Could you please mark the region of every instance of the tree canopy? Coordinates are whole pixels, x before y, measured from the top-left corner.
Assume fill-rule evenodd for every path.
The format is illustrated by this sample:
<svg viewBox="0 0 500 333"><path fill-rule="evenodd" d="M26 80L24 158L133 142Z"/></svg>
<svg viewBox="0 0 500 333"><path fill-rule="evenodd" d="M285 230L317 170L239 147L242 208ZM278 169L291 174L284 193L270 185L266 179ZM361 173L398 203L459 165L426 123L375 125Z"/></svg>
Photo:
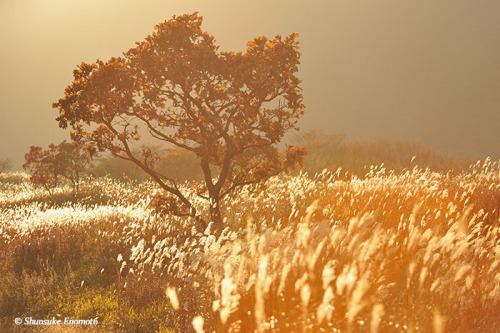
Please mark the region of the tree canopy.
<svg viewBox="0 0 500 333"><path fill-rule="evenodd" d="M65 179L71 183L74 195L78 192L81 176L90 163L92 156L88 149L82 146L81 142L68 142L64 141L57 145L50 144L47 150L37 146L31 146L29 151L25 156L25 161L23 168L31 174L31 180L35 185L44 187L48 192L52 194L53 189L59 185L61 178Z"/></svg>
<svg viewBox="0 0 500 333"><path fill-rule="evenodd" d="M72 139L87 140L95 144L97 149L110 151L114 156L134 162L166 191L173 195L191 216L195 217L202 227L206 227L206 223L197 212L197 208L185 196L174 179L154 169L157 156L149 148L137 153L133 146L146 135L155 139L195 153L199 160L204 176L204 183L198 194L209 201L211 220L221 226L220 201L238 187L268 178L300 160L304 151L289 145L285 152L279 153L277 145L287 130L296 129L298 118L305 112L297 74L300 55L297 34L276 38L257 37L248 43L246 52L222 52L215 44L214 37L201 29L202 17L195 13L176 17L155 26L155 31L122 55L105 61L98 60L93 64L83 63L73 72L74 80L66 89L64 97L53 105L59 110L58 122L61 128L71 127Z"/></svg>

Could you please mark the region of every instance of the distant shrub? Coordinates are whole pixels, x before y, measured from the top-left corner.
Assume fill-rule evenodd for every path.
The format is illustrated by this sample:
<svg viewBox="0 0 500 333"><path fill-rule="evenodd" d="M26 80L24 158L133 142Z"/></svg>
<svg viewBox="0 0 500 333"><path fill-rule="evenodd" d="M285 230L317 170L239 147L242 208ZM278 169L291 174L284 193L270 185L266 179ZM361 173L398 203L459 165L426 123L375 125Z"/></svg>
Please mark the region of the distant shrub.
<svg viewBox="0 0 500 333"><path fill-rule="evenodd" d="M93 175L97 177L101 177L108 176L114 179L141 181L148 179L148 175L143 172L133 163L116 157L110 157L109 156L98 159L94 167L90 171Z"/></svg>
<svg viewBox="0 0 500 333"><path fill-rule="evenodd" d="M18 184L29 181L29 175L23 172L11 172L9 173L1 173L0 176L0 183L9 184Z"/></svg>
<svg viewBox="0 0 500 333"><path fill-rule="evenodd" d="M344 171L362 178L370 171L370 166L383 164L386 169L393 170L398 173L405 169L411 169L417 166L424 169L428 168L434 172L463 171L468 165L461 164L454 158L447 154L437 152L427 148L418 142L408 140L390 139L376 139L372 140L360 139L345 141L345 135L341 134L328 135L321 131L315 130L298 134L295 138L295 143L306 149L307 155L304 159L304 170L311 175L321 172L325 169L334 170L340 167Z"/></svg>
<svg viewBox="0 0 500 333"><path fill-rule="evenodd" d="M155 148L150 148L154 151L155 159L154 167L155 171L170 179L180 182L196 180L202 180L203 174L199 162L195 154L189 151L178 149L161 149L157 147ZM151 178L132 162L115 157L108 156L100 159L92 170L93 174L98 177L109 176L115 179L127 179L137 181L144 181Z"/></svg>
<svg viewBox="0 0 500 333"><path fill-rule="evenodd" d="M203 173L196 155L189 151L178 149L169 149L163 153L156 166L157 170L168 177L180 182L202 179Z"/></svg>
<svg viewBox="0 0 500 333"><path fill-rule="evenodd" d="M12 169L13 165L12 160L8 158L3 158L1 159L0 160L0 173L4 173L9 171Z"/></svg>

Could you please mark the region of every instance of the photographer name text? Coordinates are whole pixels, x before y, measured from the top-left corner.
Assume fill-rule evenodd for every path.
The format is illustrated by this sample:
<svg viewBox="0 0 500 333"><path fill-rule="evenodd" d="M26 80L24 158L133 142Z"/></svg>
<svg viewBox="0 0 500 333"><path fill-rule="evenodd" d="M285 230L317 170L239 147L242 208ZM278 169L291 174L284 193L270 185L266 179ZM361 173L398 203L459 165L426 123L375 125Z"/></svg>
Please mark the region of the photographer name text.
<svg viewBox="0 0 500 333"><path fill-rule="evenodd" d="M39 325L98 325L98 318L90 319L73 319L66 317L63 319L58 319L54 317L51 319L35 319L31 317L27 317L23 318L15 318L14 322L17 325L38 326Z"/></svg>

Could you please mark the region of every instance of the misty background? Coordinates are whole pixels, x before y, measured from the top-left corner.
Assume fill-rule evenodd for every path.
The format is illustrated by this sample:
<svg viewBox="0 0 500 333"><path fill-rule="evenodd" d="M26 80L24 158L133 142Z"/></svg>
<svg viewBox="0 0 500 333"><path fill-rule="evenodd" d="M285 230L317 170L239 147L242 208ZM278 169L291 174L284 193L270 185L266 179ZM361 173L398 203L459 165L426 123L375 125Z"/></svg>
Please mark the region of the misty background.
<svg viewBox="0 0 500 333"><path fill-rule="evenodd" d="M299 72L302 83L306 112L299 122L301 130L320 129L327 133L346 133L348 138L370 138L384 137L419 141L431 148L461 158L479 159L488 156L500 159L500 2L483 0L404 1L396 0L363 1L347 0L325 1L208 1L110 0L0 0L0 158L11 158L19 171L30 145L46 146L69 138L68 132L58 128L56 120L57 112L50 105L64 95L64 88L72 82L72 72L78 64L118 56L152 33L154 25L177 15L198 11L204 18L203 29L214 35L221 50L244 51L248 41L259 35L270 37L298 32L302 56Z"/></svg>

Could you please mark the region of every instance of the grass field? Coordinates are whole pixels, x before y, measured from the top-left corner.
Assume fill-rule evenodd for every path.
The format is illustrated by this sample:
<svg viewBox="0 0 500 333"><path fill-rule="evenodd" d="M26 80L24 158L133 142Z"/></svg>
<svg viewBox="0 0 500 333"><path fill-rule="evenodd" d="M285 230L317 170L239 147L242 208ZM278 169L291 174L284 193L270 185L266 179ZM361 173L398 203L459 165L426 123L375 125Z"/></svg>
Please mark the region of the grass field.
<svg viewBox="0 0 500 333"><path fill-rule="evenodd" d="M49 319L53 318L98 319L99 325L90 327L92 331L145 332L227 332L500 332L500 163L488 159L473 165L464 173L437 173L416 168L396 174L381 167L373 167L365 178L348 177L340 170L314 175L283 175L272 178L263 185L244 188L224 203L226 229L218 239L209 228L202 235L193 228L194 220L162 214L152 206L154 193L160 190L152 183L124 182L108 178L86 179L78 196L74 198L69 187L57 189L52 196L31 185L27 174L0 174L0 314L2 331L14 330L14 318ZM186 182L185 190L195 202L202 203ZM86 330L82 325L65 328L75 331ZM58 327L43 327L53 332Z"/></svg>

